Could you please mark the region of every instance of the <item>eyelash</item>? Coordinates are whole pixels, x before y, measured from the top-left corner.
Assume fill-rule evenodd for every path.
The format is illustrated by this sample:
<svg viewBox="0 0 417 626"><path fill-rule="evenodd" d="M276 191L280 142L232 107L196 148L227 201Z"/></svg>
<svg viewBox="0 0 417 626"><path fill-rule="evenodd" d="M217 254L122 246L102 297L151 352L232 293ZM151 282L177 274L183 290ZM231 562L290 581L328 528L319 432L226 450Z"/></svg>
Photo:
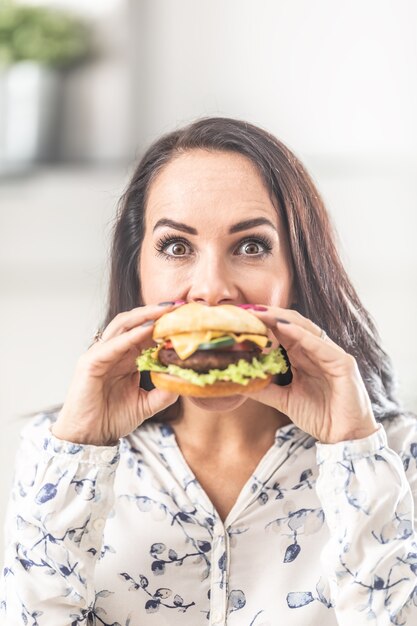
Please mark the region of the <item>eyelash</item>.
<svg viewBox="0 0 417 626"><path fill-rule="evenodd" d="M166 260L183 259L185 255L181 255L179 256L166 254L164 251L168 246L169 244L176 243L182 243L191 247L191 245L188 240L182 237L165 234L157 241L155 247L158 255ZM259 254L253 255L246 255L244 256L259 258L263 258L272 252L272 243L270 239L261 235L256 235L258 236L248 237L243 239L239 242L237 247L241 247L245 243L254 242L263 246L265 250Z"/></svg>

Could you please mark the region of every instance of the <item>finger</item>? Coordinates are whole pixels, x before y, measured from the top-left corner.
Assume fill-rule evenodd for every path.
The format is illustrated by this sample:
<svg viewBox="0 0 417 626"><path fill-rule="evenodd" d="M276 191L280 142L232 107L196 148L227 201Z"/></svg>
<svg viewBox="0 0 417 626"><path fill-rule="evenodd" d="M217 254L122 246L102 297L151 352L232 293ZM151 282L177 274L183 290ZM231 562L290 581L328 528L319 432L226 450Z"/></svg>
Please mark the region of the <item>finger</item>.
<svg viewBox="0 0 417 626"><path fill-rule="evenodd" d="M249 392L247 393L243 392L244 395L254 400L275 408L286 415L288 414L289 398L291 391L292 393L291 386L279 386L272 382L262 390L255 392Z"/></svg>
<svg viewBox="0 0 417 626"><path fill-rule="evenodd" d="M254 305L259 308L253 309L249 309L249 312L260 318L267 326L274 327L277 319L281 319L297 325L318 336L322 335L322 330L319 326L309 319L300 314L299 312L292 309L287 309L275 306L259 305Z"/></svg>
<svg viewBox="0 0 417 626"><path fill-rule="evenodd" d="M280 329L284 328L284 324L291 324L303 328L317 337L321 340L331 344L335 347L344 352L327 334L322 328L307 318L303 316L297 311L290 309L286 309L279 307L269 307L265 305L254 305L259 307L252 312L263 321L272 331L277 340L286 350L291 349L291 345L287 341L287 345L281 341L281 336ZM272 316L276 313L277 317Z"/></svg>
<svg viewBox="0 0 417 626"><path fill-rule="evenodd" d="M144 399L142 405L142 411L143 419L147 419L171 405L178 400L179 394L155 388L150 391L146 391L142 390L144 395Z"/></svg>
<svg viewBox="0 0 417 626"><path fill-rule="evenodd" d="M132 310L119 313L108 325L103 332L101 337L102 341L106 341L111 338L130 330L149 320L155 320L164 314L184 304L184 301L169 301L153 305L146 305L132 309Z"/></svg>
<svg viewBox="0 0 417 626"><path fill-rule="evenodd" d="M329 339L324 340L298 325L289 323L277 322L278 335L282 344L288 353L290 361L296 363L296 358L304 355L309 361L325 370L328 374L337 375L344 369L348 368L355 359L347 353L339 346Z"/></svg>
<svg viewBox="0 0 417 626"><path fill-rule="evenodd" d="M130 330L104 341L97 342L81 357L80 362L90 375L97 376L102 376L112 369L118 363L132 350L140 351L146 341L150 339L154 325L153 320L147 322Z"/></svg>

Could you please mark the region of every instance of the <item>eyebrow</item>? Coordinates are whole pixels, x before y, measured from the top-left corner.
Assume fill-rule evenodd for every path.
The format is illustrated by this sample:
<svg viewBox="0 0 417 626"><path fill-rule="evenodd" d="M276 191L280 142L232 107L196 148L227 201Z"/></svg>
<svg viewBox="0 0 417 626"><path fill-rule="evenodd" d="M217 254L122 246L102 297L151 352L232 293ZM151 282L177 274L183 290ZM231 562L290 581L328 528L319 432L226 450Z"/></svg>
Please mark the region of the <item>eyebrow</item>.
<svg viewBox="0 0 417 626"><path fill-rule="evenodd" d="M230 227L229 234L233 234L239 232L262 225L266 225L276 231L278 231L271 221L266 218L260 217L258 218L254 218L237 223ZM153 229L153 232L160 227L166 226L194 235L198 235L198 230L183 223L166 218L158 220Z"/></svg>

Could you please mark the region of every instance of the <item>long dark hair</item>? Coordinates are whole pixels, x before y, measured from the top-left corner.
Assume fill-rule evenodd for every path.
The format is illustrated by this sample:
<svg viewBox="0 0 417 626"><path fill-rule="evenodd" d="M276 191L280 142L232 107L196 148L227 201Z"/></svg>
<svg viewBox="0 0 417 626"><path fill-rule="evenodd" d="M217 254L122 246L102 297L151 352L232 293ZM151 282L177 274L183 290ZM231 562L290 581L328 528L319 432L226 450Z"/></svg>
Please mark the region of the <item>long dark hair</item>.
<svg viewBox="0 0 417 626"><path fill-rule="evenodd" d="M311 178L297 157L278 139L263 129L243 121L229 118L210 117L201 119L161 137L150 146L139 163L121 199L114 229L107 313L103 324L104 328L118 313L143 305L138 267L144 231L146 201L150 186L155 177L168 162L180 154L195 149L236 152L246 156L257 168L281 216L287 235L294 271L295 289L298 311L324 329L331 338L347 352L355 357L373 406L375 417L380 420L394 417L403 412L395 396L394 374L390 359L380 345L380 339L373 320L362 304L346 273L336 248L334 231L322 199ZM178 416L179 406L179 401L151 418L156 421L172 419ZM152 389L149 377L144 372L141 376L141 387Z"/></svg>

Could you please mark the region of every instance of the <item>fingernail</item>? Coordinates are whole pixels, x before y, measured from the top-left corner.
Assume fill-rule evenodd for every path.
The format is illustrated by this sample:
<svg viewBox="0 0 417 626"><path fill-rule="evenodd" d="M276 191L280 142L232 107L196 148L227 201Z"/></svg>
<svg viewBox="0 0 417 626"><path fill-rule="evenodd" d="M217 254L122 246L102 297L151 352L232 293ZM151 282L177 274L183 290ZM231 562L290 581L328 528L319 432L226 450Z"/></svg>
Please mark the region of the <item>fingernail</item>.
<svg viewBox="0 0 417 626"><path fill-rule="evenodd" d="M183 300L178 300L173 303L175 304L184 304L187 302Z"/></svg>
<svg viewBox="0 0 417 626"><path fill-rule="evenodd" d="M289 324L291 323L287 320L280 318L276 318L276 322L279 323L285 324Z"/></svg>
<svg viewBox="0 0 417 626"><path fill-rule="evenodd" d="M158 306L169 306L174 304L174 301L166 301L158 303Z"/></svg>
<svg viewBox="0 0 417 626"><path fill-rule="evenodd" d="M140 325L141 327L145 327L150 326L154 324L154 320L149 320Z"/></svg>

